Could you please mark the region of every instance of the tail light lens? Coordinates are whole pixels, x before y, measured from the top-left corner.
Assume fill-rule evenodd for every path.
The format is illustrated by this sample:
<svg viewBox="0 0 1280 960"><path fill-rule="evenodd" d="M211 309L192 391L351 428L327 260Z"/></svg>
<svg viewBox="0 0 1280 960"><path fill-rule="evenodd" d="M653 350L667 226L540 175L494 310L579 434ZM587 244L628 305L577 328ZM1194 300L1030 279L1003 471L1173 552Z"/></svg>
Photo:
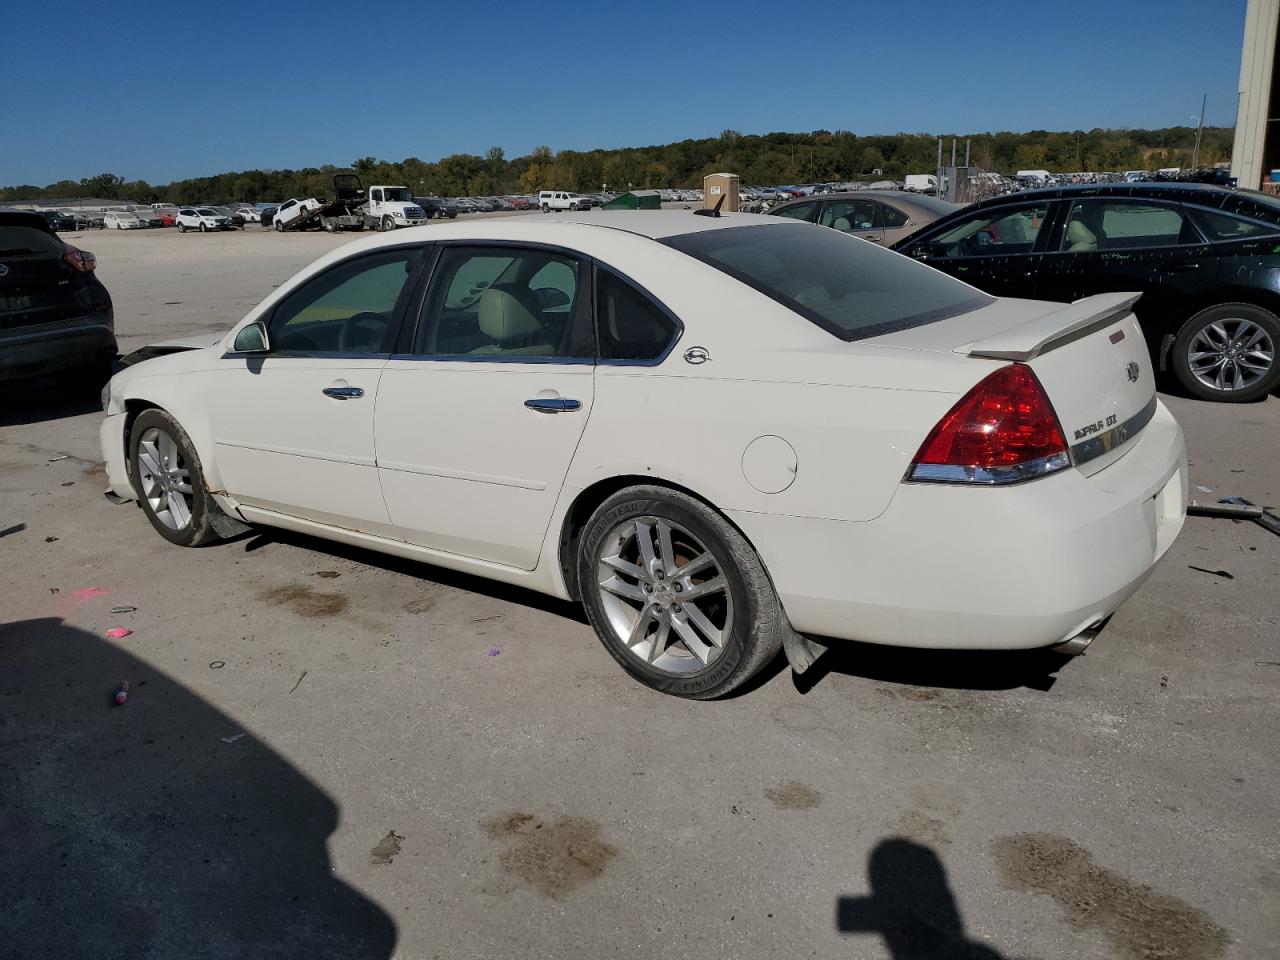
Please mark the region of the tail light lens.
<svg viewBox="0 0 1280 960"><path fill-rule="evenodd" d="M73 267L82 272L91 272L96 269L96 258L92 253L80 249L70 244L65 244L64 260Z"/></svg>
<svg viewBox="0 0 1280 960"><path fill-rule="evenodd" d="M1070 456L1059 420L1045 391L1032 370L1024 364L1011 364L995 371L970 390L933 429L913 460L907 479L917 481L999 485L1032 479L1071 466Z"/></svg>

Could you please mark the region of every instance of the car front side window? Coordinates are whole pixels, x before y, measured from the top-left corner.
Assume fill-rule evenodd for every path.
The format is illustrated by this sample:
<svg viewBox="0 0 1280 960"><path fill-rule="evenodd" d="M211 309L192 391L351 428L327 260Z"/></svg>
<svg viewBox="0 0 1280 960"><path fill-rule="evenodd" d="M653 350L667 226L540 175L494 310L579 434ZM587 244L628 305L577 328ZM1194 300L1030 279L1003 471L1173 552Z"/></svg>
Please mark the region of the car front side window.
<svg viewBox="0 0 1280 960"><path fill-rule="evenodd" d="M1050 201L1012 207L1001 207L972 215L935 236L928 243L930 252L945 257L1024 254L1032 252L1035 242L1048 214Z"/></svg>
<svg viewBox="0 0 1280 960"><path fill-rule="evenodd" d="M339 354L372 354L389 352L397 321L411 292L412 282L422 257L420 247L388 251L357 258L336 265L308 281L284 299L273 312L268 326L272 353Z"/></svg>

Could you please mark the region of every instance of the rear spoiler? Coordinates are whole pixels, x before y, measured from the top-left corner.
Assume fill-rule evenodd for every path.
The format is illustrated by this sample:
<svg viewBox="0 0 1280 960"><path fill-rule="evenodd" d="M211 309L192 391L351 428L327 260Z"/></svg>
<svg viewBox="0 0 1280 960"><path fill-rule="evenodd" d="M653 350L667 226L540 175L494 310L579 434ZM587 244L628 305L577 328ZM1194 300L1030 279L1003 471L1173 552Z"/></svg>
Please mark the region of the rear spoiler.
<svg viewBox="0 0 1280 960"><path fill-rule="evenodd" d="M1141 293L1122 293L1099 294L1084 298L1052 312L963 347L957 350L970 356L1013 361L1027 361L1113 324L1130 314Z"/></svg>

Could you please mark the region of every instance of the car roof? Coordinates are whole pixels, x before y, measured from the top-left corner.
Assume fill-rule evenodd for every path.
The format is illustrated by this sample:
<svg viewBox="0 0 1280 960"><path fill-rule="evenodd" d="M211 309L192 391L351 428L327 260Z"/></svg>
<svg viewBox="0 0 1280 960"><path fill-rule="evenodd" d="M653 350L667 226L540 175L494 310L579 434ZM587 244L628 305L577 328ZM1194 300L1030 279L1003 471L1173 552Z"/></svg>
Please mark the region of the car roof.
<svg viewBox="0 0 1280 960"><path fill-rule="evenodd" d="M563 223L620 230L657 240L684 234L762 223L778 224L777 218L745 213L723 213L717 217L699 215L692 211L662 210L634 211L620 211L593 210L587 211L553 213L537 218L537 222ZM525 217L513 217L480 222L517 222L531 218Z"/></svg>
<svg viewBox="0 0 1280 960"><path fill-rule="evenodd" d="M1073 184L1033 189L989 199L974 205L980 207L993 206L1020 202L1026 199L1068 199L1093 196L1156 197L1173 200L1180 199L1202 203L1211 202L1217 205L1226 196L1241 191L1217 185L1191 182L1156 182L1147 181L1098 184Z"/></svg>
<svg viewBox="0 0 1280 960"><path fill-rule="evenodd" d="M20 210L13 208L0 207L0 225L13 226L28 226L52 233L45 218L38 213L32 211Z"/></svg>

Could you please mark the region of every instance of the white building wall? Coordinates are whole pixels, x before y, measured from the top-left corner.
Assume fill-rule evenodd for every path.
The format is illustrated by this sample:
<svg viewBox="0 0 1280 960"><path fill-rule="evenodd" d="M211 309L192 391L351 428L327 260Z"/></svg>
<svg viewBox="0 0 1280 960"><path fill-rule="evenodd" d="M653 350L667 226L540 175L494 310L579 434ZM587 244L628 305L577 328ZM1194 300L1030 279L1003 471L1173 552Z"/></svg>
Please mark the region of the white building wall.
<svg viewBox="0 0 1280 960"><path fill-rule="evenodd" d="M1238 107L1233 145L1231 175L1237 179L1239 186L1257 189L1267 171L1263 169L1263 154L1269 119L1268 114L1278 23L1280 19L1280 0L1248 0L1241 61Z"/></svg>

